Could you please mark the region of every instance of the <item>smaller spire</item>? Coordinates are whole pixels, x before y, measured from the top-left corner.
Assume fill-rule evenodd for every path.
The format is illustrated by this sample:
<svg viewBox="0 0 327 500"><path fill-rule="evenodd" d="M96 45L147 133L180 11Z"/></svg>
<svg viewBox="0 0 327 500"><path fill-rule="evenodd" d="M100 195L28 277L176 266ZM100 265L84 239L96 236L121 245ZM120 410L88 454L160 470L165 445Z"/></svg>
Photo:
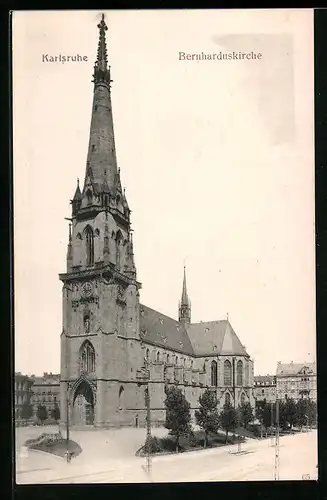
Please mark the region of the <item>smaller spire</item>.
<svg viewBox="0 0 327 500"><path fill-rule="evenodd" d="M187 323L191 323L191 307L187 292L186 275L186 267L184 264L184 273L183 280L182 295L181 300L179 306L179 321L183 321Z"/></svg>
<svg viewBox="0 0 327 500"><path fill-rule="evenodd" d="M182 294L182 298L181 303L187 305L188 305L188 297L187 293L186 276L186 267L184 264L184 272L183 283Z"/></svg>
<svg viewBox="0 0 327 500"><path fill-rule="evenodd" d="M79 183L79 178L77 178L77 185L73 200L80 200L82 197L80 188Z"/></svg>

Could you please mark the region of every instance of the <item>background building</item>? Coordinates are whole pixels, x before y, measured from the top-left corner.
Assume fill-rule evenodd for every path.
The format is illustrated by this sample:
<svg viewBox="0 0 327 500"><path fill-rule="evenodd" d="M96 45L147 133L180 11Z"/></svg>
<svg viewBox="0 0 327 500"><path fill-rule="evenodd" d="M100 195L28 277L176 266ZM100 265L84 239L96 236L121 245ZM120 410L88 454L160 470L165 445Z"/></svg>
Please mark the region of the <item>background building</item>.
<svg viewBox="0 0 327 500"><path fill-rule="evenodd" d="M32 392L31 403L33 407L33 414L36 415L37 409L39 405L44 406L47 410L48 415L51 416L51 411L57 404L60 408L60 374L44 373L43 375L38 377L34 375L31 376L32 383L31 390Z"/></svg>
<svg viewBox="0 0 327 500"><path fill-rule="evenodd" d="M258 376L254 376L254 393L256 402L266 402L268 403L276 401L276 375L268 375L262 376Z"/></svg>
<svg viewBox="0 0 327 500"><path fill-rule="evenodd" d="M316 363L293 363L283 364L278 361L276 373L276 383L278 399L284 399L291 398L295 400L298 400L302 398L307 398L317 402Z"/></svg>
<svg viewBox="0 0 327 500"><path fill-rule="evenodd" d="M130 217L131 212L121 182L116 154L111 97L111 74L107 59L105 34L107 27L103 18L99 24L99 42L93 77L94 91L89 142L83 189L78 184L72 201L72 211L68 245L66 273L59 275L63 285L63 328L61 336L61 415L65 416L68 402L71 422L75 425L117 426L141 424L145 422L145 385L149 388L152 422L163 423L165 418L165 388L171 384L179 386L183 391L193 410L198 407L198 399L205 387L209 387L216 392L220 407L227 401L236 406L247 401L254 407L253 382L253 363L228 320L191 323L191 304L187 293L185 268L181 299L178 310L178 321L139 303L141 283L137 282Z"/></svg>
<svg viewBox="0 0 327 500"><path fill-rule="evenodd" d="M30 404L31 402L32 392L31 387L34 381L26 375L21 374L20 372L15 372L15 390L14 394L15 402L15 418L18 419L21 417L21 409L24 404Z"/></svg>

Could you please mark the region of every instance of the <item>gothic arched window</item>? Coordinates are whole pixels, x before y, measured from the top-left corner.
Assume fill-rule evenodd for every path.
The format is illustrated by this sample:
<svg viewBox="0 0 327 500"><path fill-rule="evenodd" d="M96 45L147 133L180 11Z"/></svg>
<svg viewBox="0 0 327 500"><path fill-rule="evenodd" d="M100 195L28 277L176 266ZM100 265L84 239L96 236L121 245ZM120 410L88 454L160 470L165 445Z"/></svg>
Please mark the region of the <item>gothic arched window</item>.
<svg viewBox="0 0 327 500"><path fill-rule="evenodd" d="M150 352L148 348L146 351L146 359L149 360Z"/></svg>
<svg viewBox="0 0 327 500"><path fill-rule="evenodd" d="M192 359L190 365L191 369L193 369L193 361Z"/></svg>
<svg viewBox="0 0 327 500"><path fill-rule="evenodd" d="M92 203L92 192L89 188L86 193L87 199L88 206L89 205L93 204Z"/></svg>
<svg viewBox="0 0 327 500"><path fill-rule="evenodd" d="M167 362L169 365L170 361L170 356L171 355L167 354Z"/></svg>
<svg viewBox="0 0 327 500"><path fill-rule="evenodd" d="M242 386L243 384L243 364L241 360L240 359L237 363L237 379L236 383L238 386Z"/></svg>
<svg viewBox="0 0 327 500"><path fill-rule="evenodd" d="M119 270L120 268L120 248L122 237L122 235L120 231L118 231L116 235L116 266Z"/></svg>
<svg viewBox="0 0 327 500"><path fill-rule="evenodd" d="M86 255L87 259L86 260L87 266L91 266L94 265L94 237L93 232L90 226L86 226L88 227L85 229L86 243Z"/></svg>
<svg viewBox="0 0 327 500"><path fill-rule="evenodd" d="M160 360L160 354L158 350L156 357L156 361L159 362Z"/></svg>
<svg viewBox="0 0 327 500"><path fill-rule="evenodd" d="M231 386L232 384L232 366L230 361L228 360L227 359L224 363L224 385L227 386Z"/></svg>
<svg viewBox="0 0 327 500"><path fill-rule="evenodd" d="M214 359L211 364L211 385L216 387L217 385L217 363Z"/></svg>
<svg viewBox="0 0 327 500"><path fill-rule="evenodd" d="M229 395L228 391L225 395L225 403L226 405L230 405L231 403L230 393Z"/></svg>
<svg viewBox="0 0 327 500"><path fill-rule="evenodd" d="M249 363L250 362L246 361L245 366L245 378L244 385L250 385L249 382Z"/></svg>
<svg viewBox="0 0 327 500"><path fill-rule="evenodd" d="M243 392L241 395L241 405L242 407L245 403L245 395Z"/></svg>
<svg viewBox="0 0 327 500"><path fill-rule="evenodd" d="M178 365L178 356L176 356L175 359L175 364Z"/></svg>
<svg viewBox="0 0 327 500"><path fill-rule="evenodd" d="M84 332L86 333L90 333L90 318L89 314L85 314L84 317Z"/></svg>
<svg viewBox="0 0 327 500"><path fill-rule="evenodd" d="M95 372L95 353L94 349L92 345L89 341L85 341L82 345L80 349L80 364L81 370L82 372L91 373Z"/></svg>
<svg viewBox="0 0 327 500"><path fill-rule="evenodd" d="M119 409L122 409L123 405L123 403L124 389L122 385L119 390Z"/></svg>

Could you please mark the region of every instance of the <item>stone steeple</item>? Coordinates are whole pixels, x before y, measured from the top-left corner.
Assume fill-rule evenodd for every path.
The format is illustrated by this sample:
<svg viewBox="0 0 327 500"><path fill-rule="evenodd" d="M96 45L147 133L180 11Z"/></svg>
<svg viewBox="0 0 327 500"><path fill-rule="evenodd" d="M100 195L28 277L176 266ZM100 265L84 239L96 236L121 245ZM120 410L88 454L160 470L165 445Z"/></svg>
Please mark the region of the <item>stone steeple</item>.
<svg viewBox="0 0 327 500"><path fill-rule="evenodd" d="M93 92L93 101L87 158L84 185L82 191L77 188L73 201L73 216L81 214L84 218L87 212L98 212L105 209L120 218L121 222L125 227L129 226L130 211L121 185L120 170L117 166L111 97L111 71L108 61L106 41L106 33L108 29L103 15L98 25L99 35L97 58L94 65L93 80L94 87Z"/></svg>
<svg viewBox="0 0 327 500"><path fill-rule="evenodd" d="M181 300L179 303L179 321L181 322L190 323L191 321L191 304L189 298L188 299L186 280L186 269L184 265L184 270L183 283Z"/></svg>

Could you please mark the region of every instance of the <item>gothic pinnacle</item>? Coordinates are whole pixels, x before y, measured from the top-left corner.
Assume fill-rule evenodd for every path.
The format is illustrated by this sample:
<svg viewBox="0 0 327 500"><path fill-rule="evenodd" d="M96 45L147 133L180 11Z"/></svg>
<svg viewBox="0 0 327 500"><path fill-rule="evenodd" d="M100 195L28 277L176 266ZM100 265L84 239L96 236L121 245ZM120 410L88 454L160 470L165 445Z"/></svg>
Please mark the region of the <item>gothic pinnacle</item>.
<svg viewBox="0 0 327 500"><path fill-rule="evenodd" d="M102 17L100 22L97 26L99 30L99 39L97 57L96 66L103 71L106 71L107 69L108 62L107 57L107 51L105 33L108 29L108 28L104 20L104 14L102 14Z"/></svg>

